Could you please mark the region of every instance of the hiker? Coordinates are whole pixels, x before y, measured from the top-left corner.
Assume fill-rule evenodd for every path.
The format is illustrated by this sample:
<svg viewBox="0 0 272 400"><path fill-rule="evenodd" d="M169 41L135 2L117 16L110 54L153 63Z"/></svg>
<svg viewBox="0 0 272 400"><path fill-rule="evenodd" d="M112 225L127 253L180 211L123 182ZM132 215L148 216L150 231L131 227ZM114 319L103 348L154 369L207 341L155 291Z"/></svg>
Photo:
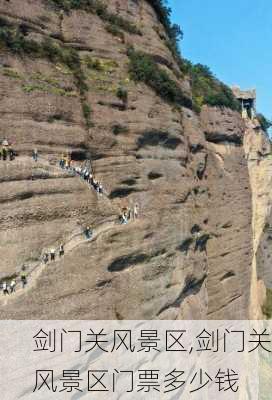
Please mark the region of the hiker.
<svg viewBox="0 0 272 400"><path fill-rule="evenodd" d="M101 183L98 181L97 180L96 187L95 188L97 193L100 193L99 190Z"/></svg>
<svg viewBox="0 0 272 400"><path fill-rule="evenodd" d="M14 293L15 291L16 283L17 282L13 279L10 284L10 293Z"/></svg>
<svg viewBox="0 0 272 400"><path fill-rule="evenodd" d="M91 172L89 173L88 182L91 186L93 181L93 176Z"/></svg>
<svg viewBox="0 0 272 400"><path fill-rule="evenodd" d="M71 158L69 154L67 152L67 156L64 158L65 162L65 168L68 169L70 168L71 164Z"/></svg>
<svg viewBox="0 0 272 400"><path fill-rule="evenodd" d="M83 174L83 170L81 166L79 168L79 172L78 173L80 178L82 178Z"/></svg>
<svg viewBox="0 0 272 400"><path fill-rule="evenodd" d="M38 158L38 150L35 148L32 153L32 156L34 161L37 162Z"/></svg>
<svg viewBox="0 0 272 400"><path fill-rule="evenodd" d="M2 285L3 290L3 294L5 295L9 294L9 292L7 282L3 282L3 287Z"/></svg>
<svg viewBox="0 0 272 400"><path fill-rule="evenodd" d="M126 212L124 212L122 217L124 225L125 224L129 223L128 222L128 216Z"/></svg>
<svg viewBox="0 0 272 400"><path fill-rule="evenodd" d="M104 190L101 182L99 182L98 185L98 193L102 195Z"/></svg>
<svg viewBox="0 0 272 400"><path fill-rule="evenodd" d="M89 173L88 169L85 169L84 174L84 180L87 181L88 181L90 175L90 171Z"/></svg>
<svg viewBox="0 0 272 400"><path fill-rule="evenodd" d="M90 174L89 179L89 183L91 187L94 187L94 178L92 174Z"/></svg>
<svg viewBox="0 0 272 400"><path fill-rule="evenodd" d="M133 210L133 218L134 220L138 218L139 210L139 205L137 204L135 204Z"/></svg>
<svg viewBox="0 0 272 400"><path fill-rule="evenodd" d="M119 219L121 224L127 224L128 222L127 215L125 211L120 215Z"/></svg>
<svg viewBox="0 0 272 400"><path fill-rule="evenodd" d="M55 249L52 248L50 251L50 259L51 261L55 261Z"/></svg>
<svg viewBox="0 0 272 400"><path fill-rule="evenodd" d="M65 159L63 153L62 156L59 162L60 168L62 168L62 170L65 166Z"/></svg>
<svg viewBox="0 0 272 400"><path fill-rule="evenodd" d="M81 168L81 177L84 181L85 178L85 175L87 171L86 168Z"/></svg>
<svg viewBox="0 0 272 400"><path fill-rule="evenodd" d="M25 287L27 283L27 279L25 270L25 266L22 267L21 278L22 287L24 290L24 286Z"/></svg>
<svg viewBox="0 0 272 400"><path fill-rule="evenodd" d="M9 156L9 160L11 161L14 160L15 156L15 154L12 148L11 147L8 151Z"/></svg>
<svg viewBox="0 0 272 400"><path fill-rule="evenodd" d="M87 226L84 233L85 233L85 235L86 239L90 239L91 238L93 233L90 227L88 226Z"/></svg>
<svg viewBox="0 0 272 400"><path fill-rule="evenodd" d="M64 246L62 243L59 247L59 255L60 257L64 256Z"/></svg>
<svg viewBox="0 0 272 400"><path fill-rule="evenodd" d="M7 158L7 151L5 147L2 149L2 154L4 162Z"/></svg>
<svg viewBox="0 0 272 400"><path fill-rule="evenodd" d="M132 211L130 207L127 207L126 212L127 220L129 221L131 219L132 215Z"/></svg>
<svg viewBox="0 0 272 400"><path fill-rule="evenodd" d="M43 259L44 264L47 264L49 260L49 256L47 252L45 254L44 252Z"/></svg>
<svg viewBox="0 0 272 400"><path fill-rule="evenodd" d="M92 185L95 190L97 191L98 187L98 181L95 180L97 179L93 179L93 185Z"/></svg>
<svg viewBox="0 0 272 400"><path fill-rule="evenodd" d="M65 155L63 153L62 158L62 167L63 169L66 168L67 159Z"/></svg>

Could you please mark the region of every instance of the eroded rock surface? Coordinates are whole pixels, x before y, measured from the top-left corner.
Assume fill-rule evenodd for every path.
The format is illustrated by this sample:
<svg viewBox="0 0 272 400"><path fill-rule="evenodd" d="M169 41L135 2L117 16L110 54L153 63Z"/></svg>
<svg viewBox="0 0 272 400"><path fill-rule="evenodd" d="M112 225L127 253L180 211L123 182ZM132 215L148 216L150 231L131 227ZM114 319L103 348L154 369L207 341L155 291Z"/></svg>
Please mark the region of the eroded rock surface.
<svg viewBox="0 0 272 400"><path fill-rule="evenodd" d="M18 274L22 265L37 266L26 289L6 298L1 297L0 318L57 319L180 319L236 319L249 317L252 279L252 210L250 182L243 144L245 126L239 114L230 110L204 107L200 116L186 108L178 109L166 103L144 84L136 84L129 79L127 49L128 45L152 55L158 64L167 71L189 98L191 94L188 80L177 76L178 67L163 39L165 33L152 8L146 1L109 1L109 7L138 26L143 35L124 34L124 40L112 35L98 16L81 11L72 11L62 17L42 0L0 0L0 15L16 24L27 23L30 36L39 40L49 36L77 50L81 58L89 89L85 100L90 107L92 127L87 127L82 111L82 97L69 70L63 65L40 59L13 55L5 50L0 52L1 136L12 141L19 156L13 161L0 162L1 202L0 221L1 279ZM71 176L56 166L61 153L68 150L77 158L91 157L95 175L103 184L109 196L99 196L76 177ZM65 257L43 267L38 263L42 250L67 242ZM116 223L121 207L140 205L140 219L123 226ZM124 108L115 91L121 83L128 90L128 106ZM96 233L92 241L85 241L79 231L89 223ZM104 65L101 69L88 68L89 57ZM37 163L31 160L31 150L36 147L41 155Z"/></svg>

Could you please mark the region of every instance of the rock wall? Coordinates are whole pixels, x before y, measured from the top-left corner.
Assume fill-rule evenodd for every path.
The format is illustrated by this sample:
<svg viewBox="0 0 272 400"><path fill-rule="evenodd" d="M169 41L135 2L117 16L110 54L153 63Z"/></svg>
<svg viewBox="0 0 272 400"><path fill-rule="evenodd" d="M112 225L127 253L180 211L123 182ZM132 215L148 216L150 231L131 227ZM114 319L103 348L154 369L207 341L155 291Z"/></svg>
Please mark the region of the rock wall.
<svg viewBox="0 0 272 400"><path fill-rule="evenodd" d="M253 244L252 282L251 293L251 319L263 318L262 307L266 300L266 288L271 289L271 264L270 260L271 246L271 237L270 233L271 219L271 172L272 168L271 149L271 143L267 136L262 130L260 125L257 120L247 122L247 126L246 133L244 137L244 146L249 169L252 194L253 213L252 218Z"/></svg>
<svg viewBox="0 0 272 400"><path fill-rule="evenodd" d="M24 56L15 56L2 48L0 52L0 136L9 138L19 155L14 161L0 161L1 194L0 225L0 277L2 281L19 273L23 264L33 271L24 290L18 289L14 295L1 297L0 318L23 319L181 319L231 319L248 318L250 314L253 251L251 222L252 216L251 190L243 143L245 127L239 114L230 110L204 107L200 116L185 107L180 109L166 103L144 84L136 84L129 79L127 49L128 45L152 55L158 64L176 81L187 97L191 96L189 80L179 76L177 66L165 42L165 33L152 7L145 1L109 1L109 8L141 28L142 35L124 34L123 40L111 34L98 16L78 10L62 16L42 0L0 0L0 16L16 24L27 24L28 36L37 40L48 37L77 50L80 55L89 88L85 99L91 110L91 127L86 126L82 110L82 99L71 73L64 65ZM103 183L108 196L99 196L77 177L73 177L58 168L57 161L63 151L71 151L77 158L91 156L95 176ZM45 266L39 262L42 251L65 242L65 257ZM121 208L137 203L140 207L140 219L125 225L117 224L117 218ZM128 89L128 107L124 107L115 94L120 83ZM94 240L86 241L80 231L88 224L94 228ZM100 62L103 67L99 70L88 68L89 57ZM38 149L40 157L36 164L30 157L33 147Z"/></svg>

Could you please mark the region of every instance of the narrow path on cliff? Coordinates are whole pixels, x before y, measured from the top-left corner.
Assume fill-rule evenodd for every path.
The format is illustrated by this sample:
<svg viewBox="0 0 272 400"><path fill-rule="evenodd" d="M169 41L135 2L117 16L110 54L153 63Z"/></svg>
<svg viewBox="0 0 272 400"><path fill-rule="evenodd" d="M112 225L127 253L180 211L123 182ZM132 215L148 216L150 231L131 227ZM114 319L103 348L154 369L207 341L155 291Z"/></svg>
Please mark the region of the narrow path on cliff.
<svg viewBox="0 0 272 400"><path fill-rule="evenodd" d="M58 262L68 253L72 251L81 244L88 243L96 240L101 235L112 229L118 225L122 226L122 224L116 220L102 223L95 227L92 227L92 235L90 239L87 239L83 231L73 233L66 241L62 243L64 246L65 252L64 256L57 256L55 260L45 263L42 259L45 249L42 250L41 255L41 260L36 263L28 263L25 275L26 275L27 283L23 289L22 283L19 282L21 272L16 274L14 278L16 281L16 287L14 292L6 295L2 292L0 304L5 305L9 302L30 290L35 284L42 271L49 267L48 266ZM78 177L83 185L88 186L91 190L91 185L80 177L75 171L74 169L70 168L66 169L54 164L44 157L39 156L38 161L34 162L37 168L48 166L51 170L53 169L58 172L65 172L72 177ZM104 190L102 194L97 192L98 197L102 196L107 199L111 204L111 201ZM29 163L30 157L22 157L19 161L25 161ZM11 280L3 278L2 283ZM50 247L55 249L59 247L59 245L55 246L49 246ZM39 163L41 159L43 163Z"/></svg>
<svg viewBox="0 0 272 400"><path fill-rule="evenodd" d="M78 177L82 183L83 183L91 189L91 188L95 190L98 194L103 195L107 198L108 198L108 194L105 189L106 188L103 188L103 192L97 192L94 187L91 186L90 183L85 180L77 173L75 168L74 167L70 167L66 168L65 167L61 168L60 166L56 164L44 157L40 156L39 155L38 160L43 160L41 161L45 164L42 165L46 165L59 172L67 173L68 176L73 177ZM91 173L92 172L92 168L90 167L89 166L90 172ZM85 161L89 161L91 160L87 160Z"/></svg>
<svg viewBox="0 0 272 400"><path fill-rule="evenodd" d="M76 171L75 167L64 168L66 167L61 168L58 163L52 160L52 161L45 157L39 156L37 161L33 161L33 157L29 156L21 156L16 158L12 161L5 160L4 162L8 170L10 166L13 166L19 164L16 162L18 159L20 168L29 166L30 164L34 168L35 166L34 172L41 169L48 173L50 172L52 177L56 176L57 177L62 176L79 178L80 182L100 195L103 195L104 197L109 199L108 193L103 186L103 192L98 192L90 183L83 179L83 177L79 175ZM35 176L36 175L32 174L31 180L35 180ZM91 168L90 171L91 173Z"/></svg>
<svg viewBox="0 0 272 400"><path fill-rule="evenodd" d="M42 260L36 264L28 265L28 269L26 274L27 278L27 285L23 288L18 281L15 292L8 295L2 294L0 302L2 305L6 305L6 304L24 293L25 293L35 286L37 279L44 270L50 266L59 262L63 258L65 258L65 255L61 257L56 257L55 261L49 261L45 264ZM79 246L79 245L95 241L98 237L107 232L118 224L115 222L106 222L96 227L93 231L92 237L90 239L86 239L83 232L78 232L73 234L64 244L65 254L69 253Z"/></svg>

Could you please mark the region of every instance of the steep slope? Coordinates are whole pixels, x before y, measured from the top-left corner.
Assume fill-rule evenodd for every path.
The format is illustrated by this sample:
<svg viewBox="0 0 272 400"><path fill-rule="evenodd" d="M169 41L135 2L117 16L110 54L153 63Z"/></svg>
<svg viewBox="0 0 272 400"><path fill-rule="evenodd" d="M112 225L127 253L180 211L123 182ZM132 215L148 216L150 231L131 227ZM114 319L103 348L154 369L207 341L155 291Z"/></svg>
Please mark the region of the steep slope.
<svg viewBox="0 0 272 400"><path fill-rule="evenodd" d="M0 161L1 177L0 243L2 256L0 268L1 280L19 273L24 262L31 272L27 288L7 297L1 296L1 318L102 318L106 319L155 318L248 318L250 310L250 294L252 282L252 267L251 192L243 145L244 123L238 113L227 109L203 107L200 116L190 109L191 93L189 80L180 74L177 64L165 42L166 33L149 1L109 1L109 11L129 21L129 29L115 30L97 14L78 10L63 13L49 6L49 2L39 0L17 0L0 1L0 14L7 23L27 31L27 38L42 44L37 54L16 54L4 47L0 52L1 122L1 135L13 142L18 155L14 161ZM129 76L129 59L127 49L132 44L136 51L147 53L169 75L183 94L185 108L165 101L147 85L133 82ZM57 162L62 151L70 151L75 159L91 158L96 177L102 181L108 196L99 196L79 179L58 168ZM67 242L65 257L43 267L39 261L42 250ZM123 226L117 220L121 207L140 204L140 219ZM49 52L43 41L49 37L71 57L53 54ZM92 241L85 241L81 231L88 224L94 228L95 235ZM116 96L120 86L128 92L128 104ZM36 164L30 157L33 148L37 148L41 157Z"/></svg>

